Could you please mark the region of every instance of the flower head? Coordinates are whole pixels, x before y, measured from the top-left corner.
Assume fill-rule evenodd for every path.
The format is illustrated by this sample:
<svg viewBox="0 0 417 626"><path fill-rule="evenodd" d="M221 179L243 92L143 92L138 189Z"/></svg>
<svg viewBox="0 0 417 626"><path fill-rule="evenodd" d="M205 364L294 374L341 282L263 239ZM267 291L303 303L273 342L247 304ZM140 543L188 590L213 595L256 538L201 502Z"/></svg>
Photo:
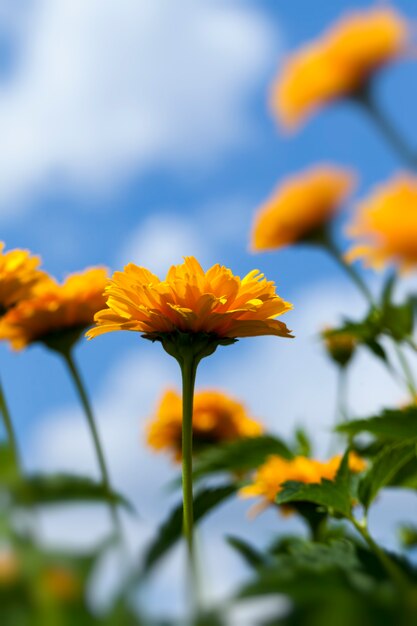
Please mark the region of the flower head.
<svg viewBox="0 0 417 626"><path fill-rule="evenodd" d="M13 585L19 577L20 571L20 564L17 555L8 548L2 548L0 551L0 588Z"/></svg>
<svg viewBox="0 0 417 626"><path fill-rule="evenodd" d="M61 285L51 280L40 286L32 297L22 301L14 307L4 316L0 325L0 339L9 340L13 348L18 350L36 341L42 341L53 347L54 341L60 342L63 334L74 333L74 339L87 327L93 323L94 314L104 305L105 300L103 294L107 279L107 271L103 268L92 268L82 272L71 275Z"/></svg>
<svg viewBox="0 0 417 626"><path fill-rule="evenodd" d="M242 403L224 393L214 390L197 391L194 397L193 420L193 430L194 450L208 445L224 442L246 437L259 436L263 431L262 425L247 414L245 407ZM176 460L181 460L182 412L182 398L175 390L168 390L163 395L154 418L148 423L147 434L148 444L156 450L167 450L172 452Z"/></svg>
<svg viewBox="0 0 417 626"><path fill-rule="evenodd" d="M288 481L293 481L305 483L320 483L323 479L334 480L342 460L342 456L338 455L324 462L301 456L288 460L278 456L272 456L256 471L252 484L244 487L239 492L241 496L246 498L255 497L261 497L266 504L273 504L284 483ZM366 466L365 462L352 451L349 455L349 467L351 472L358 473L364 470Z"/></svg>
<svg viewBox="0 0 417 626"><path fill-rule="evenodd" d="M383 185L377 187L375 191L358 206L356 216L348 230L349 235L361 241L348 252L347 259L352 261L358 258L363 258L366 265L379 269L389 263L396 263L404 272L417 266L417 177L410 175L401 175Z"/></svg>
<svg viewBox="0 0 417 626"><path fill-rule="evenodd" d="M82 589L81 584L74 572L66 567L55 565L46 569L41 578L41 583L44 588L46 593L56 600L65 604L78 600L82 594Z"/></svg>
<svg viewBox="0 0 417 626"><path fill-rule="evenodd" d="M0 241L0 315L3 315L8 310L22 300L31 296L35 287L41 282L47 280L46 274L38 269L40 262L39 257L33 256L26 250L15 249L4 253L4 243Z"/></svg>
<svg viewBox="0 0 417 626"><path fill-rule="evenodd" d="M347 331L339 331L329 328L323 330L321 335L327 352L333 361L342 367L345 367L351 359L357 346L357 338L351 333Z"/></svg>
<svg viewBox="0 0 417 626"><path fill-rule="evenodd" d="M273 85L271 100L272 107L282 124L287 128L295 127L309 114L330 102L356 92L362 88L373 74L381 67L405 52L409 38L409 28L404 18L391 8L379 7L347 15L316 40L302 48L288 58Z"/></svg>
<svg viewBox="0 0 417 626"><path fill-rule="evenodd" d="M253 251L273 250L299 242L311 240L319 234L325 227L353 189L354 179L353 175L350 171L332 166L318 166L288 179L281 183L264 205L260 207L255 217L251 240L251 247Z"/></svg>
<svg viewBox="0 0 417 626"><path fill-rule="evenodd" d="M89 339L104 333L119 330L128 330L144 333L147 338L157 339L177 332L188 337L209 336L215 339L232 340L236 338L262 335L291 336L285 324L275 318L289 310L291 306L276 294L274 283L266 280L256 269L241 279L224 266L214 265L205 273L194 257L187 257L182 265L172 266L163 281L146 269L130 264L121 272L116 272L106 288L107 308L98 312L95 317L96 326L87 333Z"/></svg>

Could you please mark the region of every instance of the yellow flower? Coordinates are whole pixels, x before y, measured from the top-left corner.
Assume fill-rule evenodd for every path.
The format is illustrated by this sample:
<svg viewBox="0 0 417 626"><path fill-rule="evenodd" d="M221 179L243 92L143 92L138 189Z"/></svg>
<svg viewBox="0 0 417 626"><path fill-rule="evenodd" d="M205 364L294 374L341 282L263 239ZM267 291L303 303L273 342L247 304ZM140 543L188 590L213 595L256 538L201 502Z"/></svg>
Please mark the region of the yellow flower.
<svg viewBox="0 0 417 626"><path fill-rule="evenodd" d="M366 265L378 269L389 263L396 263L404 272L413 268L417 265L417 176L407 175L400 175L383 185L378 186L371 195L358 205L356 217L348 230L349 235L363 241L351 249L346 257L350 262L358 258L363 258Z"/></svg>
<svg viewBox="0 0 417 626"><path fill-rule="evenodd" d="M130 264L121 272L116 272L106 288L107 308L97 313L95 319L97 326L88 331L87 336L91 338L111 331L127 330L145 333L148 338L156 338L177 331L191 335L206 334L219 338L232 338L264 335L291 336L285 324L274 318L293 308L276 294L274 283L266 280L256 269L241 279L224 266L214 265L205 273L194 257L187 257L183 264L171 267L164 282L146 269Z"/></svg>
<svg viewBox="0 0 417 626"><path fill-rule="evenodd" d="M77 334L93 323L94 315L106 302L103 294L107 279L107 271L103 268L92 268L80 273L70 275L61 285L51 280L40 286L33 297L22 301L14 307L4 316L0 325L0 339L8 340L14 349L18 350L36 341L47 342L59 337L63 333L73 332Z"/></svg>
<svg viewBox="0 0 417 626"><path fill-rule="evenodd" d="M281 490L284 483L288 481L295 481L305 483L320 483L322 479L333 480L341 463L342 457L338 455L324 462L299 456L289 460L276 456L271 456L257 471L254 476L253 483L242 488L239 493L243 498L261 497L266 505L274 503L277 495ZM352 472L357 473L363 471L366 466L365 462L352 451L349 455L349 467Z"/></svg>
<svg viewBox="0 0 417 626"><path fill-rule="evenodd" d="M361 89L377 70L405 52L409 38L409 28L405 19L390 7L378 7L345 16L320 37L290 56L284 64L272 87L271 105L282 125L288 128L294 128L311 113L330 102L356 92Z"/></svg>
<svg viewBox="0 0 417 626"><path fill-rule="evenodd" d="M46 274L38 269L40 262L39 257L30 255L29 251L17 249L6 252L4 252L4 243L0 241L0 315L4 314L6 311L15 305L21 300L30 297L35 286L46 279Z"/></svg>
<svg viewBox="0 0 417 626"><path fill-rule="evenodd" d="M322 337L324 342L325 347L330 357L342 367L346 366L352 357L354 353L357 344L357 340L355 336L347 331L341 332L335 331L330 328L326 328L322 333Z"/></svg>
<svg viewBox="0 0 417 626"><path fill-rule="evenodd" d="M354 176L350 171L332 166L322 166L315 167L292 177L281 183L264 205L259 208L256 214L252 231L251 242L251 249L256 252L266 250L272 250L300 242L307 241L320 233L352 191L354 184Z"/></svg>
<svg viewBox="0 0 417 626"><path fill-rule="evenodd" d="M214 444L246 437L259 436L264 430L260 423L248 416L244 405L235 399L224 393L214 390L197 391L194 397L193 420L193 432L194 444L197 449L209 444ZM176 460L181 460L182 414L182 398L175 390L169 390L164 393L155 416L148 425L147 436L148 444L157 451L164 450L172 451Z"/></svg>

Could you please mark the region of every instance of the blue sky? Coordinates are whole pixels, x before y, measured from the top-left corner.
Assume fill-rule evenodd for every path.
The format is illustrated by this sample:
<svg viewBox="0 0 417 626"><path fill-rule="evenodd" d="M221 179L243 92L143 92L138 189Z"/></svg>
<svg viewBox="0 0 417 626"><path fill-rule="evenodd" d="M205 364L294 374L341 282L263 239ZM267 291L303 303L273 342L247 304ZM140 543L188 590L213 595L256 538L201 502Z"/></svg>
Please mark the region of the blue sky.
<svg viewBox="0 0 417 626"><path fill-rule="evenodd" d="M356 315L364 306L336 267L318 251L301 248L252 257L246 248L253 212L283 176L317 162L330 161L357 169L360 179L357 196L404 166L359 109L345 101L316 116L295 135L282 137L267 107L267 89L284 54L313 37L348 8L372 6L370 2L291 0L240 2L168 1L61 0L3 0L0 12L0 233L8 248L24 246L41 255L46 269L60 278L67 273L102 263L114 270L131 260L161 272L185 254L195 254L206 265L221 261L241 275L256 266L277 282L279 294L296 304L287 321L298 337L291 346L268 339L244 342L217 355L202 369L201 382L213 385L220 383L244 398L255 413L281 434L289 434L294 424L305 419L312 429L328 430L332 412L335 373L326 365L314 335L319 328L342 313ZM77 355L97 407L104 437L114 455L114 471L123 483L128 472L160 472L161 485L172 469L161 459L152 459L140 444L140 424L154 405L161 387L178 382L175 366L155 347L127 332L80 345ZM73 391L58 358L36 346L17 356L1 346L1 372L27 465L48 468L77 466L93 472ZM378 77L375 86L383 108L416 147L417 135L414 119L417 97L415 59L395 64ZM384 403L401 399L402 392L386 381L377 367L364 388L363 374L370 364L361 359L354 377L358 387L353 396L358 411L374 410ZM417 5L406 1L391 3L414 20L417 16ZM127 439L130 453L137 456L132 465L120 465ZM149 495L148 511L160 512Z"/></svg>

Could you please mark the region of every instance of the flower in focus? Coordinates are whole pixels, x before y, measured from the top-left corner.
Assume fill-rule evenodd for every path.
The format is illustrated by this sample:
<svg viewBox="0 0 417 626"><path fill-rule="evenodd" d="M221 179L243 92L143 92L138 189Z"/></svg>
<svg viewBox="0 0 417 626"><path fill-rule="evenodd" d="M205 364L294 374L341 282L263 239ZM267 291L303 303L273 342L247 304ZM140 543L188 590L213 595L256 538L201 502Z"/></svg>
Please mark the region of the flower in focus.
<svg viewBox="0 0 417 626"><path fill-rule="evenodd" d="M201 448L206 445L235 440L240 438L256 436L260 435L263 431L262 425L248 415L243 404L226 394L215 390L196 391L194 398L193 419L193 436L195 449ZM147 440L149 445L156 450L165 450L172 451L176 460L181 460L182 434L182 398L175 390L168 390L162 397L155 416L148 425L147 432Z"/></svg>
<svg viewBox="0 0 417 626"><path fill-rule="evenodd" d="M265 279L258 271L254 270L241 279L224 266L214 265L205 273L194 257L187 257L183 264L171 267L164 281L146 269L132 264L127 265L123 272L116 272L106 288L107 308L98 312L95 317L96 325L86 334L90 338L112 331L127 330L145 333L147 338L155 338L178 331L190 335L207 334L220 338L231 338L267 335L290 337L290 332L284 323L275 319L293 307L277 295L274 283Z"/></svg>
<svg viewBox="0 0 417 626"><path fill-rule="evenodd" d="M344 367L349 363L354 353L357 343L356 337L352 334L346 331L340 332L327 327L321 334L327 353L339 366Z"/></svg>
<svg viewBox="0 0 417 626"><path fill-rule="evenodd" d="M288 58L272 86L271 105L282 125L288 128L294 128L309 114L330 102L359 91L379 68L405 53L409 39L409 28L405 19L390 7L378 7L345 16L318 39L305 46Z"/></svg>
<svg viewBox="0 0 417 626"><path fill-rule="evenodd" d="M264 205L260 207L256 214L251 237L251 249L256 252L276 249L300 242L317 239L333 216L352 191L354 183L354 175L348 170L331 166L318 166L290 178L281 183Z"/></svg>
<svg viewBox="0 0 417 626"><path fill-rule="evenodd" d="M0 339L8 340L14 349L18 350L36 341L42 341L53 347L55 339L59 345L63 334L73 333L74 337L78 337L80 333L93 323L95 313L104 305L105 301L103 294L107 279L107 271L103 268L93 268L71 275L61 285L51 279L39 287L32 297L19 303L4 316L0 324Z"/></svg>
<svg viewBox="0 0 417 626"><path fill-rule="evenodd" d="M1 316L20 301L31 296L35 287L43 281L47 280L46 274L38 269L40 262L39 257L30 255L29 251L17 249L6 252L4 252L4 243L0 241L0 314Z"/></svg>
<svg viewBox="0 0 417 626"><path fill-rule="evenodd" d="M397 264L403 272L414 268L417 264L417 177L410 175L400 175L387 183L377 187L373 193L358 206L356 215L347 232L350 236L361 241L350 250L347 257L350 262L362 257L366 265L378 269L382 268L389 263Z"/></svg>
<svg viewBox="0 0 417 626"><path fill-rule="evenodd" d="M324 462L301 456L288 460L278 456L272 456L256 472L252 483L242 488L239 493L244 498L261 497L265 504L273 504L284 483L288 481L293 481L305 483L320 483L323 479L334 480L342 460L342 455L337 455ZM366 466L365 461L352 451L349 455L349 468L351 472L358 473L364 470Z"/></svg>

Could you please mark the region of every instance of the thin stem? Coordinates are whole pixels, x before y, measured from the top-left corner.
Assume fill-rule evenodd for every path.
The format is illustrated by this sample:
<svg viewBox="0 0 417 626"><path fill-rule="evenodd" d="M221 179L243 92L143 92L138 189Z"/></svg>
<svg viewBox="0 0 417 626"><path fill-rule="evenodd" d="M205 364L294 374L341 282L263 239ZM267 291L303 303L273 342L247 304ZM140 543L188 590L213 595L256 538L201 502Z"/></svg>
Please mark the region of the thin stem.
<svg viewBox="0 0 417 626"><path fill-rule="evenodd" d="M194 546L193 535L193 494L192 471L193 433L193 426L192 422L193 414L193 401L197 364L193 355L187 355L183 360L181 365L182 379L183 401L182 440L182 475L183 497L183 531L187 544L190 557L193 559Z"/></svg>
<svg viewBox="0 0 417 626"><path fill-rule="evenodd" d="M95 422L94 416L92 410L84 384L81 378L71 353L69 350L61 353L67 366L70 375L72 379L85 413L92 438L101 475L103 485L108 495L112 494L109 475L104 454ZM121 525L116 505L113 501L109 501L110 512L118 539L122 539L122 532Z"/></svg>
<svg viewBox="0 0 417 626"><path fill-rule="evenodd" d="M348 380L346 367L339 367L338 377L337 384L337 425L338 425L348 420L347 399L347 380Z"/></svg>
<svg viewBox="0 0 417 626"><path fill-rule="evenodd" d="M375 305L374 299L368 287L361 277L350 264L346 263L337 247L329 240L325 244L325 248L331 256L356 285L371 306L374 307Z"/></svg>
<svg viewBox="0 0 417 626"><path fill-rule="evenodd" d="M9 444L12 452L15 465L20 474L21 461L20 463L20 456L16 437L11 417L5 397L4 392L2 385L0 380L0 411L3 417L3 420L6 431Z"/></svg>
<svg viewBox="0 0 417 626"><path fill-rule="evenodd" d="M380 547L371 536L365 522L360 522L352 516L349 519L359 533L377 557L394 584L395 584L401 593L408 592L410 588L410 584L408 579L402 571L390 557Z"/></svg>
<svg viewBox="0 0 417 626"><path fill-rule="evenodd" d="M396 341L393 340L393 345L400 364L403 371L406 383L409 391L414 403L417 403L417 389L415 383L413 374L409 363L403 351Z"/></svg>
<svg viewBox="0 0 417 626"><path fill-rule="evenodd" d="M404 162L405 164L413 169L417 169L417 156L404 140L395 127L380 108L376 100L372 95L369 87L360 92L355 98L355 101L362 106L362 109L366 112L382 135Z"/></svg>

